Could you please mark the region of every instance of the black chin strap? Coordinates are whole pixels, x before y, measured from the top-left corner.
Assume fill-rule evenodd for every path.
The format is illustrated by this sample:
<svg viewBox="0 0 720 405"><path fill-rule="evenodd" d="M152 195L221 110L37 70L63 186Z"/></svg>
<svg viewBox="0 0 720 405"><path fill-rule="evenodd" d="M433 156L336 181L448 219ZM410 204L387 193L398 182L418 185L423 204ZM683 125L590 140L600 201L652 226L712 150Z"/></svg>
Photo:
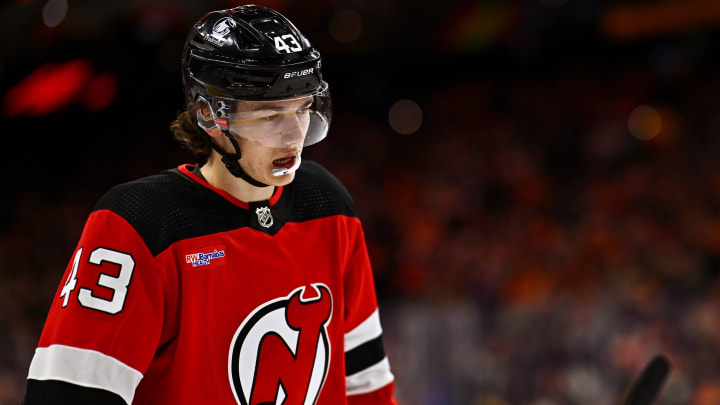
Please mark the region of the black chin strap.
<svg viewBox="0 0 720 405"><path fill-rule="evenodd" d="M235 153L228 153L223 150L213 141L211 136L206 131L199 127L196 122L195 126L197 131L209 139L211 147L222 156L222 161L230 173L234 176L243 180L256 187L270 187L268 185L258 181L253 178L242 169L239 163L241 156L239 145L234 137L226 130L222 130L223 134L228 138L234 147Z"/></svg>

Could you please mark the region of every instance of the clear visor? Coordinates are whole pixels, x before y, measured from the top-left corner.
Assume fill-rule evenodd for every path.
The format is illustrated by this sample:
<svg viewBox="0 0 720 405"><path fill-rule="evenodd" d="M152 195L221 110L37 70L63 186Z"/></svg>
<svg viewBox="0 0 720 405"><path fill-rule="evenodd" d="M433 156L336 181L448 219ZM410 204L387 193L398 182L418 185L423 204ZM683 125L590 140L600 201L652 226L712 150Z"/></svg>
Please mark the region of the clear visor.
<svg viewBox="0 0 720 405"><path fill-rule="evenodd" d="M317 92L289 99L253 101L242 101L217 97L213 98L213 112L215 124L225 129L229 129L230 133L237 137L266 147L284 149L295 149L315 144L326 137L331 119L331 100L327 84L323 82L323 87Z"/></svg>

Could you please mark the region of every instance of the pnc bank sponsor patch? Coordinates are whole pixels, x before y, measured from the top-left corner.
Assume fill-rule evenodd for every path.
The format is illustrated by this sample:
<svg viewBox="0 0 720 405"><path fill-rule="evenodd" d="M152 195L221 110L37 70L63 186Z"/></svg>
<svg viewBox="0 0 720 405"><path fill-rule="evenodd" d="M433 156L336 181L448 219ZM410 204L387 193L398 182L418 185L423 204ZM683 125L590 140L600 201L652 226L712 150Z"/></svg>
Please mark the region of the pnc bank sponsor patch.
<svg viewBox="0 0 720 405"><path fill-rule="evenodd" d="M185 255L185 263L190 265L194 268L208 266L223 263L225 256L225 251L224 247L211 247L198 252Z"/></svg>

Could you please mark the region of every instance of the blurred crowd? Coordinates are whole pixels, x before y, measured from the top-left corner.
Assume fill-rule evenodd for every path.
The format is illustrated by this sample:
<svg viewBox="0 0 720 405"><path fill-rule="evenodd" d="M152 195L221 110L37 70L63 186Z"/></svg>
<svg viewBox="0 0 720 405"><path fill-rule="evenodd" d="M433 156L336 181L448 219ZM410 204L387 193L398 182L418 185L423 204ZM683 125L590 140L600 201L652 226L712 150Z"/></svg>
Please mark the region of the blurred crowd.
<svg viewBox="0 0 720 405"><path fill-rule="evenodd" d="M391 360L395 360L401 397L409 404L543 404L617 404L632 380L655 354L666 354L674 367L660 404L720 404L719 343L720 259L720 106L714 96L720 88L720 77L695 72L665 77L648 64L637 64L613 72L590 66L576 66L552 74L506 78L479 76L418 100L427 117L420 132L410 135L393 134L378 123L364 123L359 116L346 122L354 128L334 128L354 134L343 139L343 146L353 151L336 164L330 144L318 160L329 163L353 193L365 226L382 300L388 303L383 313ZM630 117L643 109L657 112L634 121Z"/></svg>
<svg viewBox="0 0 720 405"><path fill-rule="evenodd" d="M464 66L462 77L453 77L450 68L408 93L423 112L419 131L401 136L389 127L386 114L365 108L374 97L343 94L350 86L332 82L336 111L329 138L305 151L303 157L321 162L340 178L352 194L364 225L375 274L388 354L397 380L397 398L402 405L531 405L618 404L632 380L655 354L663 353L673 366L659 404L720 405L720 283L720 102L720 73L712 48L693 47L690 64L676 48L660 48L614 63L611 52L588 59L567 57L568 62L510 72ZM126 111L102 132L111 140L100 153L92 154L95 138L82 141L87 150L75 151L68 157L79 162L87 151L86 168L59 175L63 167L44 167L48 187L18 187L0 204L5 210L0 225L0 405L20 403L28 368L50 305L88 214L109 185L191 161L171 144L167 125L175 116L163 112L133 118L146 121L130 127ZM178 75L173 71L172 86L178 91L161 96L181 100ZM143 87L154 79L148 75L146 82L121 82L121 86ZM126 96L122 102L149 103L145 97ZM121 136L133 131L135 136L125 144Z"/></svg>

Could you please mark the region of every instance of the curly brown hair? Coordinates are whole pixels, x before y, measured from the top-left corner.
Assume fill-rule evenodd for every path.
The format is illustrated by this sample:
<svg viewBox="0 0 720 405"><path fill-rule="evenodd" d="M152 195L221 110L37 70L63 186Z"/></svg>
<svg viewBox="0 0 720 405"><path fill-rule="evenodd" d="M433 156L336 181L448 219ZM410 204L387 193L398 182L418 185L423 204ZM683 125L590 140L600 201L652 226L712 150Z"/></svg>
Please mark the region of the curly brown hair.
<svg viewBox="0 0 720 405"><path fill-rule="evenodd" d="M180 144L203 162L207 161L212 151L211 142L208 136L204 136L198 132L196 120L198 110L202 107L202 103L197 103L189 109L178 114L177 119L170 124L170 129L173 133L174 137Z"/></svg>

